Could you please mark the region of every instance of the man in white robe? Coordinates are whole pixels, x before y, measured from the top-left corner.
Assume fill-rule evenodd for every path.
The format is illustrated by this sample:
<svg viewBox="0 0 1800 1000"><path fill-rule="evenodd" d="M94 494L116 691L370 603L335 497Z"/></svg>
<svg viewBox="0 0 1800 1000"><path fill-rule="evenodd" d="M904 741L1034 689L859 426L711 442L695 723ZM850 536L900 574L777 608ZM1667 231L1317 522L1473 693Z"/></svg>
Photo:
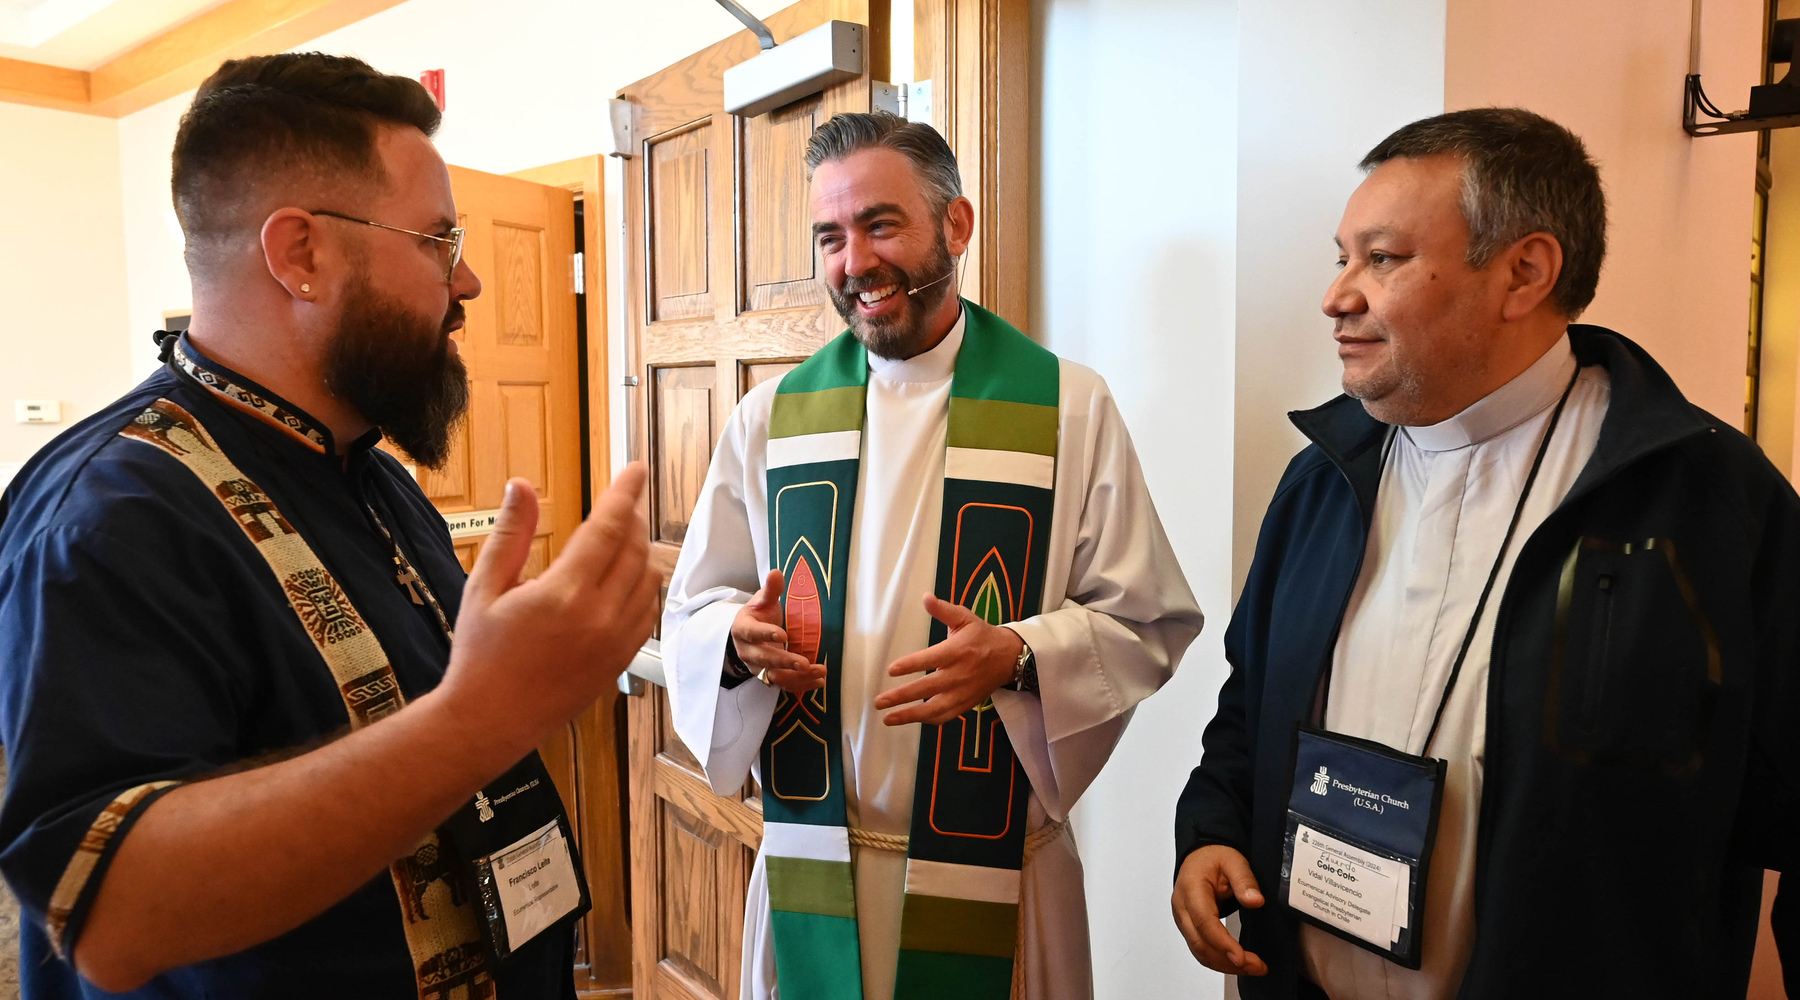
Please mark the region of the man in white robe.
<svg viewBox="0 0 1800 1000"><path fill-rule="evenodd" d="M1086 998L1092 989L1081 863L1066 822L1070 809L1104 765L1137 703L1167 682L1202 618L1151 503L1125 426L1104 382L1089 369L1063 359L1044 613L998 627L937 601L935 613L951 626L949 638L927 654L938 559L951 379L967 323L952 259L965 251L974 225L949 149L931 128L883 115L841 116L821 129L809 149L814 230L832 299L868 352L869 378L849 570L840 689L846 810L854 846L860 831L904 839L910 829L921 722L945 722L990 697L1030 780L1018 967L1029 998ZM697 754L715 791L733 795L755 767L781 688L798 693L822 685L825 670L783 650L778 603L781 574L769 573L767 467L773 380L747 393L723 431L670 585L662 640L677 734ZM852 846L864 1000L893 996L907 858L903 849ZM766 866L759 853L746 904L742 997L758 1000L777 995ZM1027 646L1035 675L1019 676Z"/></svg>

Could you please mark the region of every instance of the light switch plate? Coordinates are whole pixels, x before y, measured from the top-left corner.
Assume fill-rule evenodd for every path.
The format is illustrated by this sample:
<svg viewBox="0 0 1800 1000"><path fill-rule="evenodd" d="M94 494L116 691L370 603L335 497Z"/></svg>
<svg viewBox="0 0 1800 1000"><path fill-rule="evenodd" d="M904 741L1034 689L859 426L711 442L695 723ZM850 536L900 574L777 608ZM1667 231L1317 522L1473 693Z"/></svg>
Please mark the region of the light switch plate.
<svg viewBox="0 0 1800 1000"><path fill-rule="evenodd" d="M15 400L15 414L17 422L29 424L47 424L60 423L62 419L60 402L55 400Z"/></svg>

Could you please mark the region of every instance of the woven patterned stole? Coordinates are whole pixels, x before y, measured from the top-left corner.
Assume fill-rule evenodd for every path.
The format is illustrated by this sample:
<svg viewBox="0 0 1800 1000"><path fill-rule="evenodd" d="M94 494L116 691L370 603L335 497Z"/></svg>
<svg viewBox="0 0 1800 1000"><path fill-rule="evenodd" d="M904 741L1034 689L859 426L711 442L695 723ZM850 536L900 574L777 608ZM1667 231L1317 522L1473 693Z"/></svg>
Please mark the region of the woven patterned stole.
<svg viewBox="0 0 1800 1000"><path fill-rule="evenodd" d="M790 648L827 666L827 687L798 698L783 692L762 749L764 840L778 981L782 995L807 1000L861 1000L860 958L845 807L839 698L850 541L860 460L868 365L861 345L848 331L783 378L772 405L767 460L771 562L787 576L784 613ZM990 700L943 726L922 726L896 985L896 1000L927 997L1001 1000L1012 983L1028 782ZM1040 609L1053 498L1059 387L1057 358L993 315L965 301L966 331L952 380L936 593L996 624L1031 616ZM946 629L934 621L931 642L943 641Z"/></svg>
<svg viewBox="0 0 1800 1000"><path fill-rule="evenodd" d="M121 432L125 437L152 445L180 461L215 495L269 565L295 613L336 681L354 730L401 710L406 703L391 665L378 640L330 572L262 490L237 469L195 417L173 402L158 399ZM496 993L474 907L462 889L450 855L433 832L412 853L389 868L402 904L405 932L421 1000L491 1000Z"/></svg>

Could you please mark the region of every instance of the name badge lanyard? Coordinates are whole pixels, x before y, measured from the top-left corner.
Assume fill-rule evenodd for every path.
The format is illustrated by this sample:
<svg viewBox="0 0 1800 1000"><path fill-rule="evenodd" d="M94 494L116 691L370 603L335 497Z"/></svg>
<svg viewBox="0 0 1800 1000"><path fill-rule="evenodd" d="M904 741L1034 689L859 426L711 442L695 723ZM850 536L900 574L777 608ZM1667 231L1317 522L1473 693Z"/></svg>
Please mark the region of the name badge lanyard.
<svg viewBox="0 0 1800 1000"><path fill-rule="evenodd" d="M1452 667L1421 752L1428 753L1441 723L1450 697L1478 631L1481 619L1503 565L1532 490L1548 451L1569 397L1579 377L1580 369L1578 363L1576 371L1565 388L1552 414L1491 568Z"/></svg>
<svg viewBox="0 0 1800 1000"><path fill-rule="evenodd" d="M460 879L473 894L485 944L493 960L504 965L541 932L581 917L592 907L581 856L563 802L535 749L492 783L494 794L485 787L438 828L442 839L458 856L441 875ZM443 633L454 641L454 631L428 582L416 572L373 503L366 508L392 550L397 582L416 605L429 605Z"/></svg>
<svg viewBox="0 0 1800 1000"><path fill-rule="evenodd" d="M1446 761L1406 753L1373 741L1300 726L1295 737L1295 775L1289 798L1280 887L1282 900L1304 920L1407 968L1416 969L1422 964L1422 913L1427 875L1441 807ZM1578 367L1552 413L1447 679L1422 750L1429 752L1534 486L1579 373Z"/></svg>

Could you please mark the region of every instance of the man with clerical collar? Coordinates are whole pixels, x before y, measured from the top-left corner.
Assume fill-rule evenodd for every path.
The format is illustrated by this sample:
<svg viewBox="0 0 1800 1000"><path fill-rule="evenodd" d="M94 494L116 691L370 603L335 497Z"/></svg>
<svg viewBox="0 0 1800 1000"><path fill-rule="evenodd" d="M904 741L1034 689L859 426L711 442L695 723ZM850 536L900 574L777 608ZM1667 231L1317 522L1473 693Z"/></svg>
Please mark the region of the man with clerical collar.
<svg viewBox="0 0 1800 1000"><path fill-rule="evenodd" d="M1765 868L1785 869L1796 860L1800 618L1800 500L1748 438L1690 403L1644 349L1607 328L1571 324L1593 298L1604 252L1605 206L1597 170L1573 133L1526 110L1488 108L1450 113L1406 125L1373 148L1336 234L1341 272L1326 292L1347 395L1291 419L1314 442L1293 460L1276 491L1224 646L1232 668L1177 812L1174 919L1199 961L1238 979L1245 998L1329 997L1336 1000L1745 996ZM1219 921L1233 907L1242 914L1242 944Z"/></svg>
<svg viewBox="0 0 1800 1000"><path fill-rule="evenodd" d="M807 149L812 227L829 297L850 328L789 374L748 392L724 429L671 582L662 632L677 734L698 756L715 791L736 795L753 772L762 786L764 831L747 898L741 996L819 999L1087 997L1092 987L1081 864L1065 824L1070 808L1103 766L1136 704L1163 685L1202 622L1161 527L1115 402L1097 374L1046 351L993 314L959 298L957 265L975 224L950 148L933 128L884 114L843 114L816 130Z"/></svg>
<svg viewBox="0 0 1800 1000"><path fill-rule="evenodd" d="M570 915L584 906L560 805L532 748L609 686L654 624L656 583L636 506L643 470L628 468L542 576L520 584L536 521L535 491L523 479L509 483L498 523L466 581L441 518L398 460L374 447L384 434L425 466L440 463L469 393L453 336L481 285L462 258L448 171L430 141L440 113L422 86L351 59L307 53L232 60L201 86L175 140L172 183L194 289L191 332L161 340L167 365L125 396L40 449L0 500L0 725L11 774L0 822L0 868L21 901L23 996L318 997L573 998ZM471 876L500 830L531 830L523 849L550 876L548 926L494 928L471 900Z"/></svg>

